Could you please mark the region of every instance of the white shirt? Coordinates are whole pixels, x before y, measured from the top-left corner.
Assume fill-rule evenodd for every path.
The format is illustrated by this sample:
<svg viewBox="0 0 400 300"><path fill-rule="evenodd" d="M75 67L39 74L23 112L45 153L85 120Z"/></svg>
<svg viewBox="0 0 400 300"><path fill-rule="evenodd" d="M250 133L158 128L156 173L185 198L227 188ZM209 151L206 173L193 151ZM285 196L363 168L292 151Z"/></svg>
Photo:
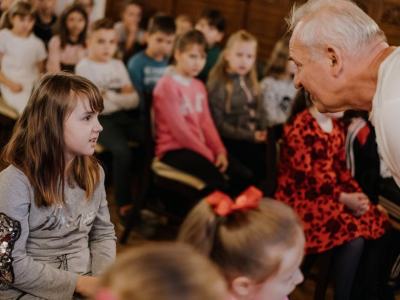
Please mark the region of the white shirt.
<svg viewBox="0 0 400 300"><path fill-rule="evenodd" d="M389 169L398 186L400 186L400 48L397 48L384 60L379 69L377 87L373 100L370 116L370 120L375 127L378 147L383 160Z"/></svg>
<svg viewBox="0 0 400 300"><path fill-rule="evenodd" d="M8 29L0 30L0 53L2 57L1 62L1 70L4 75L11 80L22 85L24 90L18 93L14 93L4 85L0 85L1 92L6 102L7 102L21 113L27 102L31 92L34 81L39 78L39 74L38 63L45 60L47 55L43 42L32 33L27 37L20 37L15 35Z"/></svg>
<svg viewBox="0 0 400 300"><path fill-rule="evenodd" d="M127 110L136 108L139 103L138 93L134 92L127 94L123 94L119 91L123 86L132 85L127 70L121 60L112 59L107 62L102 63L93 61L88 58L83 58L76 66L75 70L76 74L83 76L92 81L98 88L104 92L104 110L102 114L109 114L121 110Z"/></svg>

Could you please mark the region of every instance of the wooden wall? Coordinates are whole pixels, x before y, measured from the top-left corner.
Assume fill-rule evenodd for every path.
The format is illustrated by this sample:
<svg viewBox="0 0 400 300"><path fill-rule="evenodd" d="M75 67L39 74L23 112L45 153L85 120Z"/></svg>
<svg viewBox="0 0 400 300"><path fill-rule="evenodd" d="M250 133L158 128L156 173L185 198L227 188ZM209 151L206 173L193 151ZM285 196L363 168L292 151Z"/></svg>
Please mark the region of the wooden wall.
<svg viewBox="0 0 400 300"><path fill-rule="evenodd" d="M199 0L145 0L145 10L150 13L157 11L162 11L175 16L181 14L187 14L196 20L205 8L213 8L221 10L227 19L228 23L227 29L228 33L241 29L245 29L256 35L259 40L260 46L260 57L266 59L269 55L276 41L285 33L286 25L284 19L288 14L292 5L296 2L304 2L304 0ZM374 18L385 32L390 43L396 45L400 45L400 0L357 0L356 2L373 18ZM107 16L117 20L119 17L119 13L123 0L108 0L107 7Z"/></svg>

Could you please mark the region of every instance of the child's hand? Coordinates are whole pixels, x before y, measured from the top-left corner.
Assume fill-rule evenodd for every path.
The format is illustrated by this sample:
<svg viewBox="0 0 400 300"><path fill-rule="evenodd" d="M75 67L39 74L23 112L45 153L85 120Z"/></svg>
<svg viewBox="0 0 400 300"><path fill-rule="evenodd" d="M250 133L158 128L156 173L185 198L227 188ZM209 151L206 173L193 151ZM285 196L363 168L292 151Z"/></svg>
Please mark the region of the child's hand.
<svg viewBox="0 0 400 300"><path fill-rule="evenodd" d="M264 129L264 131L255 131L254 136L255 141L259 143L261 143L266 142L267 138L267 133Z"/></svg>
<svg viewBox="0 0 400 300"><path fill-rule="evenodd" d="M218 155L215 162L215 166L218 168L221 173L224 173L226 170L228 166L228 162L226 154L221 153L221 154Z"/></svg>
<svg viewBox="0 0 400 300"><path fill-rule="evenodd" d="M132 86L133 85L124 85L126 86L122 86L121 91L122 94L129 94L133 92L134 92L134 90Z"/></svg>
<svg viewBox="0 0 400 300"><path fill-rule="evenodd" d="M368 197L363 193L341 193L339 197L339 201L346 205L350 210L352 210L354 215L357 216L361 216L369 210L369 208L370 202Z"/></svg>
<svg viewBox="0 0 400 300"><path fill-rule="evenodd" d="M23 87L21 84L11 81L9 81L7 85L10 90L14 93L18 93L22 91Z"/></svg>
<svg viewBox="0 0 400 300"><path fill-rule="evenodd" d="M76 284L75 291L85 297L90 298L94 297L95 294L99 286L99 280L97 277L89 276L81 276L83 275L79 276Z"/></svg>

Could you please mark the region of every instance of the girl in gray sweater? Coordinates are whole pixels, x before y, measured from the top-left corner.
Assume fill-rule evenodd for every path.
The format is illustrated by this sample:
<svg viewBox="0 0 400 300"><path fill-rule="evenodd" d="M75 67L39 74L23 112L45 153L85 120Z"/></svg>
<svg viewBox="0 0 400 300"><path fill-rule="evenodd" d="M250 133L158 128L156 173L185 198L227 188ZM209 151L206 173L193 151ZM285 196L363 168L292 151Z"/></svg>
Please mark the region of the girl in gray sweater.
<svg viewBox="0 0 400 300"><path fill-rule="evenodd" d="M8 165L0 174L0 299L71 299L79 295L89 297L93 294L97 286L97 276L115 259L115 237L114 228L110 220L104 186L104 172L92 155L100 132L102 128L97 118L103 107L103 100L97 88L90 81L78 76L60 73L45 76L38 84L31 95L28 105L16 125L13 134L2 155L2 162Z"/></svg>

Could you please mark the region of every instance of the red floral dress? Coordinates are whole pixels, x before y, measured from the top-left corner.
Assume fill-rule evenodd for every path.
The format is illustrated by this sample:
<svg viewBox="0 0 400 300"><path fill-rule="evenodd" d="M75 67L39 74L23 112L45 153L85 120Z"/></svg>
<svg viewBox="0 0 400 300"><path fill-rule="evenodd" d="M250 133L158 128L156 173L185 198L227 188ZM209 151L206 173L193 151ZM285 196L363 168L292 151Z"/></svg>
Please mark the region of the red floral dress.
<svg viewBox="0 0 400 300"><path fill-rule="evenodd" d="M302 220L305 232L307 253L319 253L340 245L359 237L363 237L367 239L375 239L383 235L388 224L387 217L378 210L372 203L369 210L364 215L357 217L343 204L338 201L341 192L361 192L360 188L347 169L345 161L344 134L343 128L335 120L332 132L328 133L323 131L309 111L305 110L296 116L292 123L285 126L278 173L278 184L275 198L281 200L294 208Z"/></svg>

